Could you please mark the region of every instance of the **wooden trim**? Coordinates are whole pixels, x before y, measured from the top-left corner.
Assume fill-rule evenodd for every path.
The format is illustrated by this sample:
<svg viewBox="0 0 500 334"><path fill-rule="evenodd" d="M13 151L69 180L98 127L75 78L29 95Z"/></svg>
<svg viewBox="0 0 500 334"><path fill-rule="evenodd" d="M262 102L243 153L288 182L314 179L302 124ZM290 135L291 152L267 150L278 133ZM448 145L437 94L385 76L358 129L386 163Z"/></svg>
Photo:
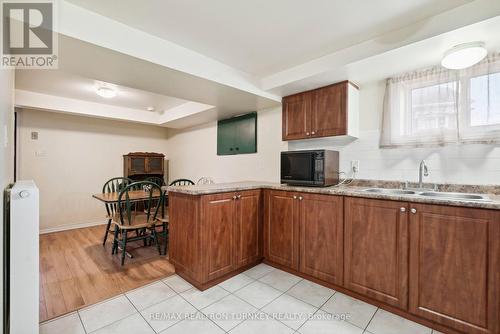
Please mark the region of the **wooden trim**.
<svg viewBox="0 0 500 334"><path fill-rule="evenodd" d="M59 225L57 226L40 229L39 234L45 234L64 231L78 229L95 226L102 225L106 225L108 221L104 220L101 220L103 221L86 222L71 224Z"/></svg>

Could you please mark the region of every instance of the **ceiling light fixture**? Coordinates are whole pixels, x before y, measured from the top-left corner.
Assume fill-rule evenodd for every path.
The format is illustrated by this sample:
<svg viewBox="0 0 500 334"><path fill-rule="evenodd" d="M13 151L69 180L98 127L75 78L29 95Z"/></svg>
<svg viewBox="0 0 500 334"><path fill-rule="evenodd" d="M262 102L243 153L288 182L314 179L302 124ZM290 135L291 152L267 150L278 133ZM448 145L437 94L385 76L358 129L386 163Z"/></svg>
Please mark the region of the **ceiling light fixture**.
<svg viewBox="0 0 500 334"><path fill-rule="evenodd" d="M96 89L96 93L100 96L104 98L112 98L116 96L117 94L116 90L110 87L105 86L101 86Z"/></svg>
<svg viewBox="0 0 500 334"><path fill-rule="evenodd" d="M458 70L467 68L476 64L486 57L487 51L483 42L472 42L470 43L465 43L457 45L447 51L444 56L441 62L441 65L446 68L454 70Z"/></svg>
<svg viewBox="0 0 500 334"><path fill-rule="evenodd" d="M149 111L152 112L153 110L154 112L155 108L151 106L146 108L148 112Z"/></svg>

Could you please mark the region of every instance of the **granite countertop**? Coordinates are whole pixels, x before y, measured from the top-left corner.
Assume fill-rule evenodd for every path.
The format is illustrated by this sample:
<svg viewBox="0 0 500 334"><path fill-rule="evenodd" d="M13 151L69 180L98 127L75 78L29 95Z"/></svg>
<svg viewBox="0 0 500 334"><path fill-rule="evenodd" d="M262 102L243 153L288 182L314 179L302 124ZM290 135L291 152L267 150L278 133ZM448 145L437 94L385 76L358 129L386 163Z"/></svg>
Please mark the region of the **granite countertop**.
<svg viewBox="0 0 500 334"><path fill-rule="evenodd" d="M484 201L425 197L417 195L401 194L373 193L363 191L372 187L388 188L399 188L394 182L385 184L374 181L372 186L368 183L358 182L358 184L326 187L314 187L292 186L275 183L251 181L201 185L181 186L172 186L167 188L168 192L172 192L193 195L201 195L249 190L260 189L268 189L307 193L311 193L346 196L381 199L403 201L418 203L437 204L455 206L481 208L500 210L500 194L482 193L489 197L490 201ZM476 186L466 186L460 185L457 192L476 192L481 189ZM442 187L448 191L452 190L456 191L457 186L454 188L447 185ZM491 190L491 186L483 188Z"/></svg>

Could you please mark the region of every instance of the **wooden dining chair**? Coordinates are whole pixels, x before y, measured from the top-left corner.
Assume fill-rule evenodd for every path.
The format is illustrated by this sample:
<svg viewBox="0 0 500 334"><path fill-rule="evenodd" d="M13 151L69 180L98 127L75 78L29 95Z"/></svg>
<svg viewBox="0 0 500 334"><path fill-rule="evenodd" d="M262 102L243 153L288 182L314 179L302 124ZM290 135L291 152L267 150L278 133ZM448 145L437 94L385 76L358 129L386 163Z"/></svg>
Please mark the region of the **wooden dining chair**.
<svg viewBox="0 0 500 334"><path fill-rule="evenodd" d="M173 181L168 185L171 186L179 186L192 185L196 184L194 182L188 179L177 179Z"/></svg>
<svg viewBox="0 0 500 334"><path fill-rule="evenodd" d="M147 181L152 182L156 184L161 187L166 185L164 179L160 177L156 177L154 176L152 177L148 177L144 180Z"/></svg>
<svg viewBox="0 0 500 334"><path fill-rule="evenodd" d="M158 197L153 194L162 194L161 187L152 182L146 181L139 181L130 184L120 191L118 198L117 211L113 217L112 223L114 226L114 237L113 241L112 254L118 253L118 246L120 245L122 250L121 259L121 265L124 265L127 243L140 240L147 240L151 239L155 244L160 255L161 251L156 230L156 225L164 224L158 220L161 211L160 207L163 202L162 197L158 201ZM139 202L132 200L130 194L133 191L143 191L145 195L140 202L145 203L145 210L136 208ZM129 236L129 232L135 232L135 236Z"/></svg>
<svg viewBox="0 0 500 334"><path fill-rule="evenodd" d="M119 192L134 181L130 179L125 177L114 177L105 183L102 189L102 194ZM109 232L114 232L110 230L112 219L117 211L117 203L106 203L105 206L107 215L106 216L107 220L107 224L103 240L103 246L105 246Z"/></svg>

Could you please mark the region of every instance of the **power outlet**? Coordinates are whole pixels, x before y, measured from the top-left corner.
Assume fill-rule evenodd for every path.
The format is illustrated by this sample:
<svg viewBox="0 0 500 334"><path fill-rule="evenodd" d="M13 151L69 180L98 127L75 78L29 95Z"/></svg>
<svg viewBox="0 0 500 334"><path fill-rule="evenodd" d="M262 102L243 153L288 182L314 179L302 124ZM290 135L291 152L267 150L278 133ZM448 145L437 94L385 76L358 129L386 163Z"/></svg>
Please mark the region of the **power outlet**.
<svg viewBox="0 0 500 334"><path fill-rule="evenodd" d="M351 163L351 171L354 172L359 172L359 160L352 160Z"/></svg>

